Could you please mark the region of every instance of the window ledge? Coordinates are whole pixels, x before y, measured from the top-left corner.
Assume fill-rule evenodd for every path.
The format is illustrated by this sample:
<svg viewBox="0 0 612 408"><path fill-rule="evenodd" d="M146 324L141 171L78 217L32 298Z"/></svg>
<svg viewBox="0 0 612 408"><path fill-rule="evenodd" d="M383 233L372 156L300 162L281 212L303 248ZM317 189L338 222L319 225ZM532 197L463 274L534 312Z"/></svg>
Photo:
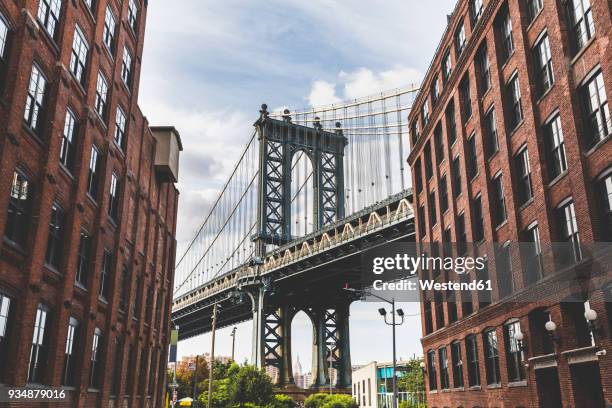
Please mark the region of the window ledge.
<svg viewBox="0 0 612 408"><path fill-rule="evenodd" d="M549 182L547 186L549 189L551 188L561 180L568 174L568 170L565 170L554 178L553 180Z"/></svg>
<svg viewBox="0 0 612 408"><path fill-rule="evenodd" d="M509 133L508 137L512 138L513 135L517 133L522 126L524 122L524 116L514 127Z"/></svg>
<svg viewBox="0 0 612 408"><path fill-rule="evenodd" d="M87 191L86 196L92 204L96 207L98 206L98 203L94 197L88 192Z"/></svg>
<svg viewBox="0 0 612 408"><path fill-rule="evenodd" d="M534 24L540 15L542 14L544 7L541 7L537 14L535 15L527 27L526 30L528 32Z"/></svg>
<svg viewBox="0 0 612 408"><path fill-rule="evenodd" d="M41 137L36 133L34 129L33 129L24 121L22 121L22 127L40 147L44 147L45 145ZM38 119L43 119L41 118L40 118Z"/></svg>
<svg viewBox="0 0 612 408"><path fill-rule="evenodd" d="M488 89L485 90L482 94L480 100L481 98L481 101L491 93L492 89L492 85L493 84L489 85Z"/></svg>
<svg viewBox="0 0 612 408"><path fill-rule="evenodd" d="M509 65L510 62L516 51L516 48L513 49L513 50L508 56L502 65L501 69L502 73L505 69L507 65Z"/></svg>
<svg viewBox="0 0 612 408"><path fill-rule="evenodd" d="M553 83L541 96L540 95L536 101L536 104L540 104L548 95L550 93L551 93L554 88L556 84L556 82L553 82ZM553 80L554 81L554 77Z"/></svg>
<svg viewBox="0 0 612 408"><path fill-rule="evenodd" d="M447 393L451 392L451 390L447 388L445 389L443 389L439 392L443 393Z"/></svg>
<svg viewBox="0 0 612 408"><path fill-rule="evenodd" d="M5 236L3 236L3 241L5 245L6 245L21 255L26 256L27 256L27 252L26 251L21 245L16 242Z"/></svg>
<svg viewBox="0 0 612 408"><path fill-rule="evenodd" d="M495 232L497 232L498 231L508 223L508 219L506 217L506 220L505 220L494 228Z"/></svg>
<svg viewBox="0 0 612 408"><path fill-rule="evenodd" d="M436 390L431 390L430 389L429 394L436 394L439 392Z"/></svg>
<svg viewBox="0 0 612 408"><path fill-rule="evenodd" d="M73 175L70 171L64 164L60 162L59 165L60 169L73 181L75 180Z"/></svg>
<svg viewBox="0 0 612 408"><path fill-rule="evenodd" d="M518 210L519 212L523 210L529 206L534 202L534 198L533 196L530 198L525 202L519 206Z"/></svg>
<svg viewBox="0 0 612 408"><path fill-rule="evenodd" d="M497 147L496 151L491 154L491 155L485 160L490 163L499 153L500 151L499 147Z"/></svg>
<svg viewBox="0 0 612 408"><path fill-rule="evenodd" d="M597 36L596 32L585 44L577 53L572 59L570 62L570 66L573 66L584 54L590 47L593 44L597 37Z"/></svg>
<svg viewBox="0 0 612 408"><path fill-rule="evenodd" d="M469 391L481 391L482 389L482 387L478 385L477 386L473 386L469 387Z"/></svg>
<svg viewBox="0 0 612 408"><path fill-rule="evenodd" d="M509 382L508 385L509 388L518 387L526 387L527 385L527 381L525 380L520 380L522 381Z"/></svg>
<svg viewBox="0 0 612 408"><path fill-rule="evenodd" d="M489 384L485 387L488 389L500 389L501 387L501 383L497 383L495 384Z"/></svg>
<svg viewBox="0 0 612 408"><path fill-rule="evenodd" d="M59 276L63 276L63 274L54 266L46 262L44 262L44 267L48 270L54 274Z"/></svg>
<svg viewBox="0 0 612 408"><path fill-rule="evenodd" d="M452 391L455 392L461 392L465 391L465 388L463 387L456 387L458 388L453 388Z"/></svg>
<svg viewBox="0 0 612 408"><path fill-rule="evenodd" d="M607 143L611 138L612 140L612 134L608 134L605 138L599 140L593 147L589 148L585 154L583 154L587 157L594 153L597 150L603 145Z"/></svg>
<svg viewBox="0 0 612 408"><path fill-rule="evenodd" d="M478 169L475 174L469 179L469 183L473 183L475 179L479 176L480 173Z"/></svg>
<svg viewBox="0 0 612 408"><path fill-rule="evenodd" d="M87 292L87 288L80 282L76 281L74 284L75 288L80 289L82 291Z"/></svg>

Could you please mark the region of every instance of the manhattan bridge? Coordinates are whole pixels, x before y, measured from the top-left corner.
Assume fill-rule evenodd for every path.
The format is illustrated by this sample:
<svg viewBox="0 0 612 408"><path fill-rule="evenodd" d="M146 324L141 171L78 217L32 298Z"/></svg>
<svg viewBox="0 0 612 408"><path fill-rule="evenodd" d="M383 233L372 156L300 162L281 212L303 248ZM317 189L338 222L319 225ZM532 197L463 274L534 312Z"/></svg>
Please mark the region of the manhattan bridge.
<svg viewBox="0 0 612 408"><path fill-rule="evenodd" d="M273 366L278 369L278 386L293 385L291 345L291 321L301 310L310 318L313 328L313 388L333 387L343 389L351 386L351 366L349 332L349 305L357 299L354 293L343 290L346 285L356 289L367 289L367 283L361 279L361 256L364 252L393 241L414 240L414 229L409 169L406 163L408 155L408 113L418 91L418 87L408 87L338 104L295 111L269 112L266 104L262 106L251 137L207 216L185 251L177 260L172 311L173 323L179 327L179 339L185 339L211 331L213 310L217 310L217 329L252 319L252 362L260 367ZM329 366L337 370L336 384L330 384Z"/></svg>

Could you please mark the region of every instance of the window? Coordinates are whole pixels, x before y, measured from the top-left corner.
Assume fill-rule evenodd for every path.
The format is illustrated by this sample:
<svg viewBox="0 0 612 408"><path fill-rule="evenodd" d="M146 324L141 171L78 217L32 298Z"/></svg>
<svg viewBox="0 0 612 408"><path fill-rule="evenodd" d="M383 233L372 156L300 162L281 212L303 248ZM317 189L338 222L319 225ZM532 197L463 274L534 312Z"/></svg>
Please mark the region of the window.
<svg viewBox="0 0 612 408"><path fill-rule="evenodd" d="M444 55L442 63L442 71L443 83L446 84L449 79L452 72L452 65L451 58L450 49L447 49L446 53Z"/></svg>
<svg viewBox="0 0 612 408"><path fill-rule="evenodd" d="M491 87L492 83L491 78L491 66L486 43L484 43L479 49L476 56L477 60L477 71L479 75L479 86L481 94L485 94Z"/></svg>
<svg viewBox="0 0 612 408"><path fill-rule="evenodd" d="M121 68L121 77L125 85L129 88L131 83L132 78L131 74L132 66L132 56L128 48L124 46L123 58Z"/></svg>
<svg viewBox="0 0 612 408"><path fill-rule="evenodd" d="M88 272L90 257L91 238L85 231L81 231L79 245L78 249L77 264L77 270L75 278L76 283L84 287L87 287Z"/></svg>
<svg viewBox="0 0 612 408"><path fill-rule="evenodd" d="M31 197L32 193L30 183L24 174L18 170L13 173L13 178L8 206L8 211L5 230L5 237L22 247L26 246L26 238L29 221Z"/></svg>
<svg viewBox="0 0 612 408"><path fill-rule="evenodd" d="M44 108L46 85L46 79L36 65L33 65L32 68L29 85L27 92L24 120L27 126L36 133L39 133L41 129L42 116L44 112Z"/></svg>
<svg viewBox="0 0 612 408"><path fill-rule="evenodd" d="M483 8L484 8L482 0L471 0L470 3L470 14L473 27L479 19L483 12Z"/></svg>
<svg viewBox="0 0 612 408"><path fill-rule="evenodd" d="M0 384L7 380L6 376L8 375L8 368L9 346L8 341L10 333L10 325L9 321L11 309L10 307L11 299L0 292Z"/></svg>
<svg viewBox="0 0 612 408"><path fill-rule="evenodd" d="M74 317L70 317L69 320L67 335L64 358L64 362L62 376L62 385L74 386L76 382L75 373L76 375L76 357L75 355L78 338L78 322Z"/></svg>
<svg viewBox="0 0 612 408"><path fill-rule="evenodd" d="M600 216L599 220L601 235L601 240L607 242L612 242L612 172L611 172L597 182L596 188L599 198L599 202Z"/></svg>
<svg viewBox="0 0 612 408"><path fill-rule="evenodd" d="M154 293L152 286L148 285L147 288L146 297L147 295L145 306L145 321L148 325L150 321L151 323L151 318L153 309L153 305Z"/></svg>
<svg viewBox="0 0 612 408"><path fill-rule="evenodd" d="M125 151L126 139L125 135L126 119L125 115L121 107L117 107L115 125L115 134L114 138L116 143L121 149Z"/></svg>
<svg viewBox="0 0 612 408"><path fill-rule="evenodd" d="M141 282L142 280L140 275L137 275L134 283L135 295L133 298L133 302L134 318L140 318L141 314L142 297Z"/></svg>
<svg viewBox="0 0 612 408"><path fill-rule="evenodd" d="M533 22L542 9L543 7L543 0L526 0L527 2L528 13L529 23Z"/></svg>
<svg viewBox="0 0 612 408"><path fill-rule="evenodd" d="M432 310L431 303L430 301L424 301L425 326L426 335L432 332L433 332Z"/></svg>
<svg viewBox="0 0 612 408"><path fill-rule="evenodd" d="M110 391L110 395L115 396L119 395L119 388L121 376L121 371L123 359L123 340L118 336L115 340L114 354L113 361L111 387Z"/></svg>
<svg viewBox="0 0 612 408"><path fill-rule="evenodd" d="M70 70L73 74L79 83L84 84L84 79L83 75L86 66L89 47L84 35L80 28L77 26L75 30L72 49L70 61Z"/></svg>
<svg viewBox="0 0 612 408"><path fill-rule="evenodd" d="M484 238L484 223L482 202L482 198L480 194L474 199L472 204L473 214L473 223L474 227L473 234L473 238L474 242L481 242Z"/></svg>
<svg viewBox="0 0 612 408"><path fill-rule="evenodd" d="M458 197L462 193L461 177L460 168L459 155L453 159L451 164L452 182L451 186L453 190L454 198Z"/></svg>
<svg viewBox="0 0 612 408"><path fill-rule="evenodd" d="M564 139L559 115L558 115L545 125L544 133L545 135L545 143L547 151L547 162L550 164L549 169L549 177L551 181L567 170L566 154L565 150Z"/></svg>
<svg viewBox="0 0 612 408"><path fill-rule="evenodd" d="M452 146L456 140L456 129L455 112L454 99L451 99L446 109L445 114L447 130L448 140L449 146Z"/></svg>
<svg viewBox="0 0 612 408"><path fill-rule="evenodd" d="M4 90L6 75L7 63L9 51L10 35L10 30L9 26L7 22L0 12L0 92Z"/></svg>
<svg viewBox="0 0 612 408"><path fill-rule="evenodd" d="M95 146L92 146L88 175L87 192L91 198L96 199L97 195L99 180L99 154L98 150Z"/></svg>
<svg viewBox="0 0 612 408"><path fill-rule="evenodd" d="M423 187L422 178L422 173L421 175L422 170L421 163L420 159L417 159L415 163L414 170L415 185L417 193L420 193Z"/></svg>
<svg viewBox="0 0 612 408"><path fill-rule="evenodd" d="M453 384L454 388L459 388L464 386L463 375L463 364L461 352L461 346L459 342L453 342L451 345L451 354L453 370Z"/></svg>
<svg viewBox="0 0 612 408"><path fill-rule="evenodd" d="M470 387L480 385L480 381L479 360L477 340L475 335L471 335L466 338L466 349L468 369L468 383Z"/></svg>
<svg viewBox="0 0 612 408"><path fill-rule="evenodd" d="M542 253L540 239L539 228L537 224L533 224L532 226L528 227L524 234L524 240L525 242L522 247L523 257L523 270L525 282L525 286L538 281L542 276L542 259L541 255Z"/></svg>
<svg viewBox="0 0 612 408"><path fill-rule="evenodd" d="M90 10L90 11L93 10L93 6L94 4L93 0L84 0L86 4Z"/></svg>
<svg viewBox="0 0 612 408"><path fill-rule="evenodd" d="M488 385L500 383L500 374L499 359L497 339L495 329L488 329L484 334L485 364L487 380Z"/></svg>
<svg viewBox="0 0 612 408"><path fill-rule="evenodd" d="M91 358L90 377L89 386L93 388L98 388L100 384L100 372L102 361L102 343L102 333L100 329L96 327L94 333L92 345ZM142 374L144 375L144 371Z"/></svg>
<svg viewBox="0 0 612 408"><path fill-rule="evenodd" d="M504 11L500 21L500 28L502 44L502 54L501 63L505 63L510 57L514 51L514 47L512 25L512 23L509 12L506 8Z"/></svg>
<svg viewBox="0 0 612 408"><path fill-rule="evenodd" d="M524 204L533 197L530 162L527 148L525 147L514 157L514 167L516 172L517 182L517 188L518 192L517 197L519 206Z"/></svg>
<svg viewBox="0 0 612 408"><path fill-rule="evenodd" d="M415 119L411 126L411 131L412 145L414 146L419 138L420 137L418 121L419 120Z"/></svg>
<svg viewBox="0 0 612 408"><path fill-rule="evenodd" d="M459 24L458 28L456 29L454 38L455 44L455 51L457 58L458 59L464 49L466 42L465 28L462 20Z"/></svg>
<svg viewBox="0 0 612 408"><path fill-rule="evenodd" d="M104 249L103 253L100 284L99 296L105 299L109 299L108 296L110 281L110 276L113 260L112 253L109 249Z"/></svg>
<svg viewBox="0 0 612 408"><path fill-rule="evenodd" d="M432 159L430 143L428 141L424 148L425 160L425 171L426 179L429 180L432 176L433 178L433 170Z"/></svg>
<svg viewBox="0 0 612 408"><path fill-rule="evenodd" d="M499 247L496 253L496 268L499 292L500 298L504 298L513 292L514 288L514 282L512 274L512 262L509 242L507 242Z"/></svg>
<svg viewBox="0 0 612 408"><path fill-rule="evenodd" d="M99 116L104 119L106 117L107 107L108 88L108 84L101 72L98 75L96 88L95 103L95 109Z"/></svg>
<svg viewBox="0 0 612 408"><path fill-rule="evenodd" d="M439 185L439 190L441 205L441 211L443 215L449 208L448 193L448 189L446 175L443 175L440 180Z"/></svg>
<svg viewBox="0 0 612 408"><path fill-rule="evenodd" d="M108 214L111 218L111 219L116 221L118 218L119 207L120 201L119 197L120 191L120 181L117 175L113 172L111 177L110 190L109 205L108 210Z"/></svg>
<svg viewBox="0 0 612 408"><path fill-rule="evenodd" d="M518 342L515 338L515 334L521 332L520 323L517 319L504 325L504 331L506 347L506 357L508 373L508 378L509 382L515 382L525 380L525 368L523 362L523 353L519 346Z"/></svg>
<svg viewBox="0 0 612 408"><path fill-rule="evenodd" d="M133 31L137 31L137 24L138 10L137 5L135 0L129 0L128 5L128 22Z"/></svg>
<svg viewBox="0 0 612 408"><path fill-rule="evenodd" d="M48 329L47 324L49 309L45 306L39 303L37 310L31 347L29 358L28 374L27 381L31 383L41 383L44 379L45 370L47 362L47 356L48 336L45 337L45 331Z"/></svg>
<svg viewBox="0 0 612 408"><path fill-rule="evenodd" d="M75 134L77 131L77 126L75 117L72 111L68 108L66 114L60 150L60 161L63 166L69 170L73 170L74 163L76 152L76 147Z"/></svg>
<svg viewBox="0 0 612 408"><path fill-rule="evenodd" d="M436 107L435 106L438 101L439 96L440 92L438 79L437 74L432 83L431 93L432 107Z"/></svg>
<svg viewBox="0 0 612 408"><path fill-rule="evenodd" d="M59 271L61 262L63 246L64 225L65 221L64 211L62 209L57 203L53 203L51 210L46 258L46 263Z"/></svg>
<svg viewBox="0 0 612 408"><path fill-rule="evenodd" d="M495 112L493 108L491 108L486 115L484 119L485 141L485 150L487 159L491 159L491 158L499 149L498 135L496 125L496 119Z"/></svg>
<svg viewBox="0 0 612 408"><path fill-rule="evenodd" d="M441 389L449 389L449 380L448 365L447 352L446 347L439 348L440 375L440 383Z"/></svg>
<svg viewBox="0 0 612 408"><path fill-rule="evenodd" d="M422 127L424 128L427 126L429 118L429 109L428 102L426 99L421 109L421 115Z"/></svg>
<svg viewBox="0 0 612 408"><path fill-rule="evenodd" d="M435 351L431 350L427 354L428 373L429 385L429 390L437 390L437 374L435 358Z"/></svg>
<svg viewBox="0 0 612 408"><path fill-rule="evenodd" d="M571 29L571 34L574 50L576 53L585 46L585 44L595 35L595 27L591 9L590 0L571 0L567 2L569 10Z"/></svg>
<svg viewBox="0 0 612 408"><path fill-rule="evenodd" d="M604 83L603 76L601 70L589 80L586 84L582 86L582 92L586 114L585 123L586 121L586 145L588 148L592 147L602 140L608 137L612 130L609 108Z"/></svg>
<svg viewBox="0 0 612 408"><path fill-rule="evenodd" d="M420 237L423 238L426 234L426 221L425 219L426 215L425 206L421 205L418 212L419 226Z"/></svg>
<svg viewBox="0 0 612 408"><path fill-rule="evenodd" d="M474 132L467 141L466 152L467 156L466 165L467 176L468 180L472 180L478 173L477 151L476 146L476 136Z"/></svg>
<svg viewBox="0 0 612 408"><path fill-rule="evenodd" d="M465 223L465 217L463 213L457 217L456 227L457 241L457 249L458 255L464 255L467 251L467 246L466 248L467 239Z"/></svg>
<svg viewBox="0 0 612 408"><path fill-rule="evenodd" d="M514 130L521 122L523 118L520 87L518 77L516 73L506 86L506 93L508 100L509 110L508 114L509 124L509 129Z"/></svg>
<svg viewBox="0 0 612 408"><path fill-rule="evenodd" d="M436 162L438 165L443 161L444 157L444 148L442 132L442 128L440 123L439 122L434 131L434 141L436 156Z"/></svg>
<svg viewBox="0 0 612 408"><path fill-rule="evenodd" d="M549 40L549 36L546 35L536 44L534 52L537 66L536 73L536 82L540 97L549 89L551 88L554 83L554 78L552 64L552 59Z"/></svg>
<svg viewBox="0 0 612 408"><path fill-rule="evenodd" d="M459 86L460 104L461 109L462 119L464 123L472 116L472 105L470 89L470 83L467 74L462 80Z"/></svg>
<svg viewBox="0 0 612 408"><path fill-rule="evenodd" d="M56 40L56 31L58 24L60 16L62 1L60 0L40 0L38 10L37 16L42 25L52 39Z"/></svg>
<svg viewBox="0 0 612 408"><path fill-rule="evenodd" d="M502 177L501 173L492 180L492 196L493 222L496 227L500 225L507 220L506 210Z"/></svg>
<svg viewBox="0 0 612 408"><path fill-rule="evenodd" d="M429 215L430 226L434 226L437 222L436 206L436 202L435 198L436 198L435 192L430 192L429 195L428 201Z"/></svg>
<svg viewBox="0 0 612 408"><path fill-rule="evenodd" d="M581 247L575 208L573 201L569 201L561 206L556 211L560 241L568 243L558 250L560 258L559 261L563 266L577 262L582 259Z"/></svg>
<svg viewBox="0 0 612 408"><path fill-rule="evenodd" d="M112 54L110 55L114 54L114 38L115 34L116 22L114 15L110 7L107 7L106 10L104 23L103 36L103 41L108 50Z"/></svg>

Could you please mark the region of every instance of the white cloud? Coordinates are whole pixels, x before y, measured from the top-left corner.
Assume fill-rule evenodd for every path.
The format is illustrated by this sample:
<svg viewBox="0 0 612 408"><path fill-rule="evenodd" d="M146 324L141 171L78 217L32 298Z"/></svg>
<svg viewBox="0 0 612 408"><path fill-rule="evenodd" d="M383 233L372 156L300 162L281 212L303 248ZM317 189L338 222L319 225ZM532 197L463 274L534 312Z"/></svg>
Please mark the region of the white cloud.
<svg viewBox="0 0 612 408"><path fill-rule="evenodd" d="M317 80L312 83L310 92L307 98L309 105L315 107L367 96L381 92L420 83L422 79L422 73L416 69L409 67L397 66L393 68L379 72L363 67L351 72L340 71L337 76L337 80L338 84L322 80ZM337 93L339 86L342 90L341 95Z"/></svg>
<svg viewBox="0 0 612 408"><path fill-rule="evenodd" d="M310 93L308 97L308 101L310 106L319 106L332 104L341 102L340 98L336 96L336 84L331 83L323 80L318 80L313 82Z"/></svg>

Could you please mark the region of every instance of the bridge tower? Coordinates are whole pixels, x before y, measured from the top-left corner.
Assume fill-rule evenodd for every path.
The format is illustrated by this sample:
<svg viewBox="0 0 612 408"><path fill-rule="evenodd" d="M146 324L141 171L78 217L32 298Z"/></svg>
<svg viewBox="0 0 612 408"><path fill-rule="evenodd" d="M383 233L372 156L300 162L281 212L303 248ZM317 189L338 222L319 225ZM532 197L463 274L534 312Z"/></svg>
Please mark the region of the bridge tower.
<svg viewBox="0 0 612 408"><path fill-rule="evenodd" d="M344 218L344 151L348 141L337 122L335 132L325 131L316 117L312 128L292 123L289 110L285 110L282 120L271 118L264 103L260 111L260 117L255 123L259 144L259 187L257 225L257 233L251 238L255 244L255 268L265 259L267 248L285 245L293 239L291 219L291 204L292 162L295 155L302 152L310 159L313 169L313 211L314 229L317 230ZM351 383L351 369L349 339L349 310L350 300L346 295L335 299L304 299L285 296L275 292L274 283L271 279L263 278L260 285L250 290L249 294L253 303L253 360L260 367L272 366L278 370L278 385L285 387L294 386L291 349L291 323L295 315L302 309L309 316L313 325L313 388L328 388L331 381L329 374L329 363L339 373L334 387L347 389Z"/></svg>

